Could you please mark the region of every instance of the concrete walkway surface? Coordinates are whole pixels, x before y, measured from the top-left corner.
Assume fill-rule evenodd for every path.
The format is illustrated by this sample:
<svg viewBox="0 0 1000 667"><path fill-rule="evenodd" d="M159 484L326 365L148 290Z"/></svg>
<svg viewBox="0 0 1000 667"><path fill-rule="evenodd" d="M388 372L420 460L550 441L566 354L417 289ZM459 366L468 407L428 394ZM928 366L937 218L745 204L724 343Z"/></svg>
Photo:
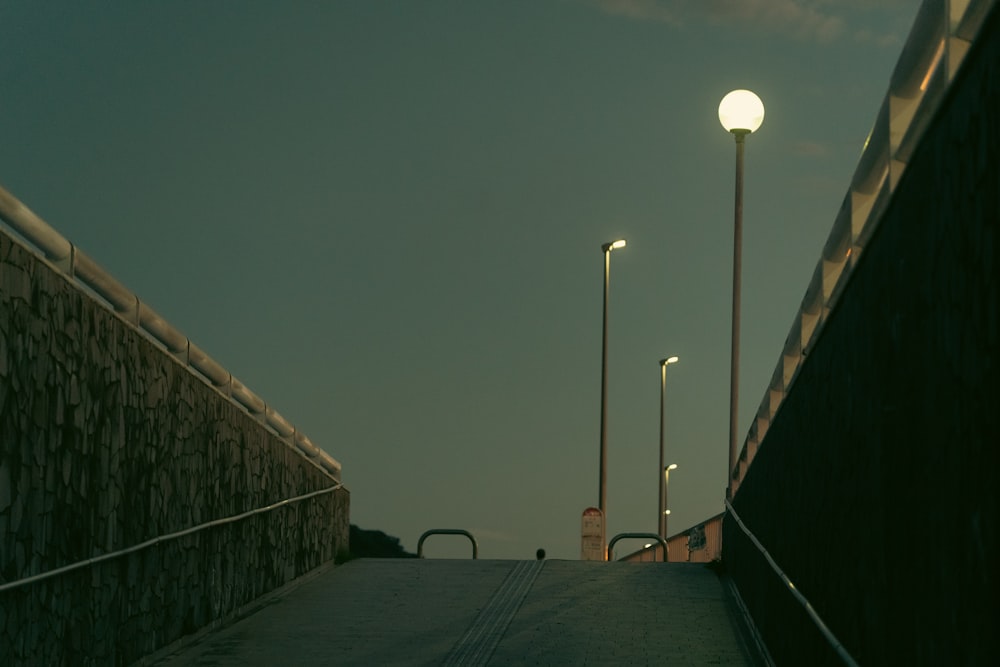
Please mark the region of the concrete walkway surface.
<svg viewBox="0 0 1000 667"><path fill-rule="evenodd" d="M214 666L339 665L756 665L764 663L723 580L702 564L559 561L361 559L327 570L263 599L255 611L233 623L150 656L143 664L170 667L182 665Z"/></svg>

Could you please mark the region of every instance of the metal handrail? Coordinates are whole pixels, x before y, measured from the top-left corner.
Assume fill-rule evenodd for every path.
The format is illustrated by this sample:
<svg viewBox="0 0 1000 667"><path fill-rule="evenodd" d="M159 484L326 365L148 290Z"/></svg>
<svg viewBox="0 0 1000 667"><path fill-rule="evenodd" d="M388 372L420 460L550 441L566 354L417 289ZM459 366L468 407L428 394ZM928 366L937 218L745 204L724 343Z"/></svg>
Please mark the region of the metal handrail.
<svg viewBox="0 0 1000 667"><path fill-rule="evenodd" d="M663 562L668 562L668 545L665 539L659 535L654 533L636 532L628 532L615 535L609 543L607 549L607 560L611 560L614 546L619 540L628 538L647 539L653 539L659 542L663 547Z"/></svg>
<svg viewBox="0 0 1000 667"><path fill-rule="evenodd" d="M423 533L418 540L417 554L419 558L423 558L423 544L427 537L437 534L452 535L462 535L466 537L471 541L473 552L472 559L478 559L478 543L471 533L462 529L431 529Z"/></svg>
<svg viewBox="0 0 1000 667"><path fill-rule="evenodd" d="M341 480L341 464L316 445L244 385L102 268L99 264L66 239L9 192L0 185L0 221L4 222L51 266L96 295L120 317L180 361L226 398L236 403L260 423L286 441L288 445L336 481Z"/></svg>
<svg viewBox="0 0 1000 667"><path fill-rule="evenodd" d="M333 486L279 501L269 505L244 512L240 514L210 521L185 529L157 537L121 550L104 554L15 581L0 584L0 592L16 588L57 576L85 567L116 558L159 544L173 540L209 528L235 522L261 513L268 512L283 506L335 491L344 487L340 481Z"/></svg>
<svg viewBox="0 0 1000 667"><path fill-rule="evenodd" d="M850 667L858 667L858 664L824 622L807 599L795 586L752 532L744 524L727 498L725 504L729 512L741 530L764 557L772 569L779 577L793 596L800 604L828 642L844 663Z"/></svg>

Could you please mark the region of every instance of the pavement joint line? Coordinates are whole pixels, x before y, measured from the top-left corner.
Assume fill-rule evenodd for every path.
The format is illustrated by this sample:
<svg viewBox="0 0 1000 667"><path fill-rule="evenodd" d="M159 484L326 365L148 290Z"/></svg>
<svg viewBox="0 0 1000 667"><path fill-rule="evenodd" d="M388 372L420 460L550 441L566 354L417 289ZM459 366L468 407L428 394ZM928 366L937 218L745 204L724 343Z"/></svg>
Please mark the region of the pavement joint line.
<svg viewBox="0 0 1000 667"><path fill-rule="evenodd" d="M531 588L544 565L545 561L519 561L498 588L463 636L453 648L444 665L486 665Z"/></svg>

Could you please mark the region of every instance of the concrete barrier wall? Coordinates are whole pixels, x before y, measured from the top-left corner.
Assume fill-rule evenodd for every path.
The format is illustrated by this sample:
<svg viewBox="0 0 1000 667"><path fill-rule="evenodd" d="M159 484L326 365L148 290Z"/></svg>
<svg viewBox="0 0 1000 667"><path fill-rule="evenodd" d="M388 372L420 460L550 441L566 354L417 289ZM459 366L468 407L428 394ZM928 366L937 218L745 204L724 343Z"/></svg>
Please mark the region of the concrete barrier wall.
<svg viewBox="0 0 1000 667"><path fill-rule="evenodd" d="M0 587L181 531L334 486L335 480L288 444L29 251L0 231ZM332 559L348 546L349 494L342 488L236 521L211 527L61 574L0 591L0 664L128 664L218 619L280 585Z"/></svg>
<svg viewBox="0 0 1000 667"><path fill-rule="evenodd" d="M737 512L853 656L862 665L993 664L1000 617L997 471L1000 467L1000 95L1000 10L992 12L904 173L893 198L818 339L799 370L797 381L775 416L733 502ZM734 578L777 664L841 664L805 614L731 519L725 520L722 560Z"/></svg>

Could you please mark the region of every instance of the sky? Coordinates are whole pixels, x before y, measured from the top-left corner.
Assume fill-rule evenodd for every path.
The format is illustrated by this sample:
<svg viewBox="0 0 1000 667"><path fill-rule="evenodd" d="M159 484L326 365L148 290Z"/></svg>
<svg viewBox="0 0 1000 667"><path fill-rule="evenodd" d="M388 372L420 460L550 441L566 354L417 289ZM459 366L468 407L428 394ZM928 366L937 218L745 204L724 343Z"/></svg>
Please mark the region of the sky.
<svg viewBox="0 0 1000 667"><path fill-rule="evenodd" d="M429 528L462 528L477 536L480 558L580 557L581 512L598 504L603 243L624 237L629 244L611 256L608 348L607 535L658 530L660 359L676 354L666 380L666 460L679 466L669 477L670 535L722 512L727 476L735 147L718 120L718 101L733 88L752 89L766 105L763 126L747 139L745 155L739 445L749 429L849 184L919 4L916 0L361 0L44 2L0 0L0 183L342 464L354 524L398 537L410 552ZM470 545L460 537L438 536L425 543L427 557L469 557ZM642 545L625 541L618 556Z"/></svg>

